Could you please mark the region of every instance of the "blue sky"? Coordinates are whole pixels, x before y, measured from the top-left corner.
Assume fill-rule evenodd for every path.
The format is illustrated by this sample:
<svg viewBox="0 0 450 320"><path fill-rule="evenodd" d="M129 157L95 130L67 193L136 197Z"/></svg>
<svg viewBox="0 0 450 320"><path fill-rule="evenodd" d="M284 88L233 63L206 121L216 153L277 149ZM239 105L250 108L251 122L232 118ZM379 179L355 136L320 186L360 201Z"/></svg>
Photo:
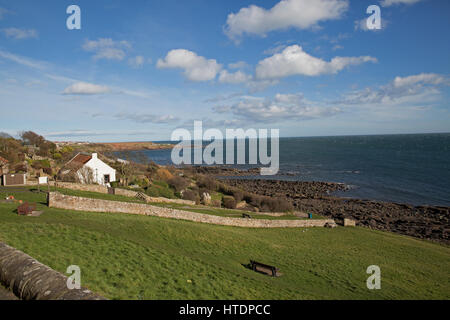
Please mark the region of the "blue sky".
<svg viewBox="0 0 450 320"><path fill-rule="evenodd" d="M1 115L0 130L12 134L22 130L33 130L52 140L125 141L169 140L173 130L180 127L191 129L195 120L203 120L204 127L227 128L279 128L281 136L301 136L444 132L450 132L449 84L450 66L450 41L447 34L450 29L450 2L446 0L313 0L249 1L190 0L186 1L121 1L117 0L73 1L54 0L42 1L0 1L0 107ZM381 8L382 30L367 30L365 21L370 15L366 13L367 6L376 4ZM67 6L75 4L81 8L81 30L67 30Z"/></svg>

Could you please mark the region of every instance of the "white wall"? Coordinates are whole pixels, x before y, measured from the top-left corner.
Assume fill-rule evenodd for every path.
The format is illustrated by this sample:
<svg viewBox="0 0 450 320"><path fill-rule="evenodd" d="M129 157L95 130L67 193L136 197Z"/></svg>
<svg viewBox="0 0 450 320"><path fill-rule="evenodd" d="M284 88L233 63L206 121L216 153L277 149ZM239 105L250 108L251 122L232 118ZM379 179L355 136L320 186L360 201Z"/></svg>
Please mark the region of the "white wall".
<svg viewBox="0 0 450 320"><path fill-rule="evenodd" d="M85 165L86 166L92 169L95 182L101 185L105 185L104 179L104 175L110 175L110 182L112 182L116 181L116 170L112 168L108 165L99 159L96 153L95 153L93 154L92 155L92 159L88 161Z"/></svg>

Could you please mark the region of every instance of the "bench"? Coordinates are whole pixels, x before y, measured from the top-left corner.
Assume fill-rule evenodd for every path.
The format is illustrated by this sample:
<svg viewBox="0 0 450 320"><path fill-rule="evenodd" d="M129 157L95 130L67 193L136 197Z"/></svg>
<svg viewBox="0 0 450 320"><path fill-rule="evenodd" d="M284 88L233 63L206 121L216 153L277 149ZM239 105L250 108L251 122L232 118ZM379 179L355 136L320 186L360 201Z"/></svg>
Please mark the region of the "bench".
<svg viewBox="0 0 450 320"><path fill-rule="evenodd" d="M248 214L244 214L246 213L242 214L242 218L246 218L251 219L251 216Z"/></svg>
<svg viewBox="0 0 450 320"><path fill-rule="evenodd" d="M22 204L17 208L17 211L18 215L29 215L33 214L34 211L36 211L36 204L30 204L27 202L26 202Z"/></svg>
<svg viewBox="0 0 450 320"><path fill-rule="evenodd" d="M269 275L273 277L277 277L281 275L278 268L265 264L250 260L250 265L252 270L256 272L259 272L264 274Z"/></svg>

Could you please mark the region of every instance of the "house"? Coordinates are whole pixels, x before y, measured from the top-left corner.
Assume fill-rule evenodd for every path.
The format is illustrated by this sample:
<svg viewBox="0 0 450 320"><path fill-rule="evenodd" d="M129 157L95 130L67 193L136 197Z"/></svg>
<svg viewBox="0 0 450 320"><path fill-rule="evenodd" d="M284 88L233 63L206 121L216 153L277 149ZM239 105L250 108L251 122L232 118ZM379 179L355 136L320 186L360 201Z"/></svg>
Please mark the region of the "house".
<svg viewBox="0 0 450 320"><path fill-rule="evenodd" d="M70 174L74 174L77 179L82 183L86 184L97 183L97 184L110 186L110 183L116 181L116 170L114 169L98 158L98 153L87 154L83 153L78 153L75 157L70 160L61 170L60 172L62 176Z"/></svg>
<svg viewBox="0 0 450 320"><path fill-rule="evenodd" d="M0 177L4 174L8 173L8 165L9 161L8 160L3 158L4 157L0 157Z"/></svg>

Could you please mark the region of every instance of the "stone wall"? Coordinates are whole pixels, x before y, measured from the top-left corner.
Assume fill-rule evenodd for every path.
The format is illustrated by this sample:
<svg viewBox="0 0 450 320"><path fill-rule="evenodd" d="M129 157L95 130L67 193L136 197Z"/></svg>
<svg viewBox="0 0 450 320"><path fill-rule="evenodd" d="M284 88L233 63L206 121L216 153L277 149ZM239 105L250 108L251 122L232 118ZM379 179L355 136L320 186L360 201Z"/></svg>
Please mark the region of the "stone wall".
<svg viewBox="0 0 450 320"><path fill-rule="evenodd" d="M108 189L106 186L98 185L81 184L65 182L59 182L60 181L56 182L56 187L62 188L75 190L82 191L94 192L107 194L108 193Z"/></svg>
<svg viewBox="0 0 450 320"><path fill-rule="evenodd" d="M106 194L108 193L108 187L100 185L94 185L82 184L63 182L57 182L57 187L67 189L82 191L94 192ZM195 203L194 201L179 199L171 199L159 197L151 197L144 194L146 202L153 203L172 203L190 205L194 205ZM115 188L115 194L118 195L134 198L137 196L138 192L131 190L119 188ZM36 184L36 182L33 183Z"/></svg>
<svg viewBox="0 0 450 320"><path fill-rule="evenodd" d="M104 200L76 197L64 195L56 192L51 192L48 197L49 207L71 210L94 212L125 213L152 216L185 220L204 223L231 226L255 228L285 228L308 227L323 227L327 224L335 225L334 220L277 220L255 219L250 219L223 217L192 212L154 206L143 204Z"/></svg>
<svg viewBox="0 0 450 320"><path fill-rule="evenodd" d="M85 288L71 290L67 288L67 277L60 273L41 263L22 252L3 243L0 243L0 283L11 290L19 299L26 300L105 300L105 298L93 293Z"/></svg>

